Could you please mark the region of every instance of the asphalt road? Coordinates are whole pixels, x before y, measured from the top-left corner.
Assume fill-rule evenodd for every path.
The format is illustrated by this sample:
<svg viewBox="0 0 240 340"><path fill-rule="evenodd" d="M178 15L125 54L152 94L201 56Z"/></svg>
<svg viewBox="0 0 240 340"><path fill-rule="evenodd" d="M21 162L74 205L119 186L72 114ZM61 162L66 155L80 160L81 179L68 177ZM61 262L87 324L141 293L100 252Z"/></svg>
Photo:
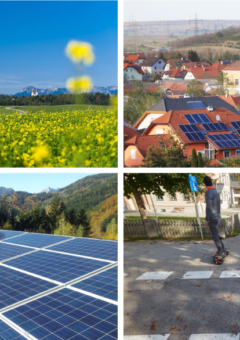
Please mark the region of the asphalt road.
<svg viewBox="0 0 240 340"><path fill-rule="evenodd" d="M160 340L164 339L173 340L216 340L239 339L240 325L240 235L223 241L231 253L222 266L212 264L212 256L216 251L212 241L194 242L139 241L125 244L125 262L124 295L125 299L124 306L125 340L145 340L149 339Z"/></svg>

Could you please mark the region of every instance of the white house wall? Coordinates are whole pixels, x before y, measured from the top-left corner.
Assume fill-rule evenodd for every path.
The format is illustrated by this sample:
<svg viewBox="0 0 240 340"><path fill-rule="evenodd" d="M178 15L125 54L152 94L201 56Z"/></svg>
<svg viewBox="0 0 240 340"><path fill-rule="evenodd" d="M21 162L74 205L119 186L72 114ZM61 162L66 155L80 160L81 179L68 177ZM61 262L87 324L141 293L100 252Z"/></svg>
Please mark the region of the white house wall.
<svg viewBox="0 0 240 340"><path fill-rule="evenodd" d="M152 121L162 116L164 114L159 114L151 113L146 116L145 117L142 121L138 127L138 129L145 129L150 125Z"/></svg>
<svg viewBox="0 0 240 340"><path fill-rule="evenodd" d="M132 67L128 67L124 70L124 74L127 80L130 81L142 81L142 74L141 74L133 68Z"/></svg>
<svg viewBox="0 0 240 340"><path fill-rule="evenodd" d="M192 72L187 72L184 79L188 80L189 79L190 80L195 79L194 74L193 76Z"/></svg>

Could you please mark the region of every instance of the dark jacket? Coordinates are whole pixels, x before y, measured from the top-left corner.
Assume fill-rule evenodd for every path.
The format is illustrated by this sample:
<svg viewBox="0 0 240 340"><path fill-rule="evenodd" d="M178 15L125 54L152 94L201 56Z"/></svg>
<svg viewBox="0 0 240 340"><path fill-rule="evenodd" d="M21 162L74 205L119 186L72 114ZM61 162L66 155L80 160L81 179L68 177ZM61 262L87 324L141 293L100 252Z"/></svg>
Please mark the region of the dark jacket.
<svg viewBox="0 0 240 340"><path fill-rule="evenodd" d="M221 219L220 208L220 197L216 190L217 189L210 189L205 192L206 205L206 220L209 221Z"/></svg>

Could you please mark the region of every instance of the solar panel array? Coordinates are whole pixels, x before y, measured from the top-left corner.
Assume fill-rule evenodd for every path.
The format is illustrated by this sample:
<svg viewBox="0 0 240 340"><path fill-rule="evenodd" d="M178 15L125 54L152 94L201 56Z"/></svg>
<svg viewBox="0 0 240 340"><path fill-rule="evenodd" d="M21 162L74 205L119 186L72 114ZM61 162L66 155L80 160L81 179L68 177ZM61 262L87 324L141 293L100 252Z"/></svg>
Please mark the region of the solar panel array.
<svg viewBox="0 0 240 340"><path fill-rule="evenodd" d="M234 122L230 122L230 123L234 128L237 132L239 135L240 133L240 121L236 121Z"/></svg>
<svg viewBox="0 0 240 340"><path fill-rule="evenodd" d="M206 108L205 104L201 101L188 101L187 104L193 109L206 109Z"/></svg>
<svg viewBox="0 0 240 340"><path fill-rule="evenodd" d="M77 238L49 235L14 232L0 230L0 340L24 340L33 337L46 340L68 340L93 339L112 340L117 339L117 249L117 242L82 238Z"/></svg>
<svg viewBox="0 0 240 340"><path fill-rule="evenodd" d="M204 140L206 139L202 132L195 126L197 125L179 125L180 128L188 139L189 140L191 141Z"/></svg>
<svg viewBox="0 0 240 340"><path fill-rule="evenodd" d="M221 122L219 123L204 123L202 124L203 128L207 131L224 131L228 130L227 126L223 123Z"/></svg>
<svg viewBox="0 0 240 340"><path fill-rule="evenodd" d="M185 118L188 120L190 124L198 124L207 123L211 123L207 116L203 113L199 113L201 114L184 114Z"/></svg>
<svg viewBox="0 0 240 340"><path fill-rule="evenodd" d="M240 147L240 140L235 134L231 133L229 134L220 134L208 135L208 138L212 141L220 148L238 147Z"/></svg>

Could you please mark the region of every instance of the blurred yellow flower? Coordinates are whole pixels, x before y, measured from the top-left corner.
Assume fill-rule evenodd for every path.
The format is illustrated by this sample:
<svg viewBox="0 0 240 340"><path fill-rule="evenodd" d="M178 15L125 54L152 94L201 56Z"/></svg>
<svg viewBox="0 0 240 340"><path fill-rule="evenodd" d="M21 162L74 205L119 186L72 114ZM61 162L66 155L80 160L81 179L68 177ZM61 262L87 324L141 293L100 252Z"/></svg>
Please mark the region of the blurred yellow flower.
<svg viewBox="0 0 240 340"><path fill-rule="evenodd" d="M32 158L37 162L35 163L40 163L49 156L49 151L47 146L39 146L34 148L34 153L32 154Z"/></svg>
<svg viewBox="0 0 240 340"><path fill-rule="evenodd" d="M73 78L69 78L66 85L67 89L72 92L89 92L91 89L93 85L92 84L91 78L87 76L81 76L83 77Z"/></svg>
<svg viewBox="0 0 240 340"><path fill-rule="evenodd" d="M75 40L71 40L68 44L65 51L66 51L67 56L75 63L78 63L82 61L85 64L89 65L93 63L95 59L95 57L93 51L92 45L88 43L84 42L77 41Z"/></svg>

